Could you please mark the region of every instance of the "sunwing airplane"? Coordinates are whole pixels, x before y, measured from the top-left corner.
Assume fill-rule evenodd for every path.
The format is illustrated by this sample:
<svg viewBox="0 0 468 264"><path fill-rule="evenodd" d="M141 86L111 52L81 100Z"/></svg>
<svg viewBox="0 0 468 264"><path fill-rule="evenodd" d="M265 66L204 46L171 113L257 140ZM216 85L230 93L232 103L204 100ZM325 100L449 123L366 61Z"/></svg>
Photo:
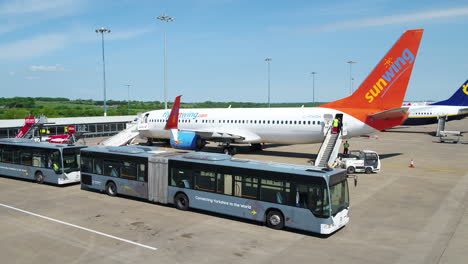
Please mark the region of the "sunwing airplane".
<svg viewBox="0 0 468 264"><path fill-rule="evenodd" d="M437 123L439 117L446 117L446 121L457 120L463 119L468 116L468 79L461 86L449 99L442 101L426 105L410 105L408 111L409 115L403 124L406 125L421 125L432 124Z"/></svg>
<svg viewBox="0 0 468 264"><path fill-rule="evenodd" d="M401 107L416 58L423 33L423 29L406 31L353 94L343 99L312 108L252 108L244 109L240 108L206 109L180 109L180 96L177 97L171 112L167 110L155 110L144 113L138 124L138 129L141 135L151 139L170 139L171 146L176 149L199 150L204 147L207 141L224 143L223 152L231 154L236 150L229 144L234 143L242 143L251 144L251 150L261 150L261 143L297 144L316 143L322 142L333 119L337 117L342 119L343 131L347 131L345 138L372 134L401 124L407 115L407 107Z"/></svg>

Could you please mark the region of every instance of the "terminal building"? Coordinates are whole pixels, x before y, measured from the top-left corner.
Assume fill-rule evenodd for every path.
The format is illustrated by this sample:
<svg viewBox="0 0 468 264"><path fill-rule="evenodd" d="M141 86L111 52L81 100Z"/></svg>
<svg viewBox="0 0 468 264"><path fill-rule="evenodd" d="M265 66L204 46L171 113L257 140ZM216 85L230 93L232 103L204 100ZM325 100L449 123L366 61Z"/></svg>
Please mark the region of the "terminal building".
<svg viewBox="0 0 468 264"><path fill-rule="evenodd" d="M131 122L136 120L138 116L106 116L108 117L99 116L97 117L82 117L60 118L48 118L43 124L41 128L42 131L36 131L49 135L58 135L67 133L67 126L75 126L76 132L80 133L80 137L86 137L84 138L95 137L112 136L125 129ZM15 136L25 124L25 119L13 119L11 120L0 120L0 138L11 138Z"/></svg>

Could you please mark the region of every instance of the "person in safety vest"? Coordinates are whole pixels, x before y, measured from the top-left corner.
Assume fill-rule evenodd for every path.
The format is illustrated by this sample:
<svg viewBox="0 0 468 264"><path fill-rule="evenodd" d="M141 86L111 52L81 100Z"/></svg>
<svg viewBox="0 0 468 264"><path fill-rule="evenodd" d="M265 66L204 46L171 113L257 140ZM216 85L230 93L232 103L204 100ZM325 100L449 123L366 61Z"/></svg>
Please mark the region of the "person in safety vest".
<svg viewBox="0 0 468 264"><path fill-rule="evenodd" d="M336 117L333 121L333 131L334 135L336 133L338 133L339 121Z"/></svg>
<svg viewBox="0 0 468 264"><path fill-rule="evenodd" d="M348 154L349 145L348 141L345 141L343 145L344 147L343 155L344 154Z"/></svg>

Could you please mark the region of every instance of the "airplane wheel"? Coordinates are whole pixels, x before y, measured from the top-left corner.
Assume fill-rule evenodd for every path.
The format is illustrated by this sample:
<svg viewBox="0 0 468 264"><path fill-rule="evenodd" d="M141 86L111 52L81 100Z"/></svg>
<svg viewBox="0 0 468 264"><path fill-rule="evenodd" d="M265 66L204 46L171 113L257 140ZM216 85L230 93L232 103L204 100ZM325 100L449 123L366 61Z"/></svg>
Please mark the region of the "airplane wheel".
<svg viewBox="0 0 468 264"><path fill-rule="evenodd" d="M237 148L235 147L230 147L230 155L232 155L232 156L236 154L237 154Z"/></svg>
<svg viewBox="0 0 468 264"><path fill-rule="evenodd" d="M251 144L250 149L250 151L261 151L262 149L262 145L260 144Z"/></svg>
<svg viewBox="0 0 468 264"><path fill-rule="evenodd" d="M152 146L153 144L153 140L148 138L147 143L148 146Z"/></svg>
<svg viewBox="0 0 468 264"><path fill-rule="evenodd" d="M237 153L237 148L229 146L230 147L224 147L223 149L223 153L229 155L233 156L234 155Z"/></svg>
<svg viewBox="0 0 468 264"><path fill-rule="evenodd" d="M229 148L230 147L224 147L223 149L223 153L229 155L230 155Z"/></svg>

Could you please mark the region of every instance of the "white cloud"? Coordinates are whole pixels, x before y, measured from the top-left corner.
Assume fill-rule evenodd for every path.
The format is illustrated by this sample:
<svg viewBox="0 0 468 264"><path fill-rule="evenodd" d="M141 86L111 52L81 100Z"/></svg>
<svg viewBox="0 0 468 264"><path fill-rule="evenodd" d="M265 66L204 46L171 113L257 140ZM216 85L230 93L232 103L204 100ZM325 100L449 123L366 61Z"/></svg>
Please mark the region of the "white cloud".
<svg viewBox="0 0 468 264"><path fill-rule="evenodd" d="M15 0L11 1L7 1L1 4L0 5L0 14L9 15L36 13L48 11L53 10L62 10L70 7L75 6L81 2L80 0Z"/></svg>
<svg viewBox="0 0 468 264"><path fill-rule="evenodd" d="M36 36L31 38L5 44L0 44L0 59L18 58L25 57L32 57L44 55L56 50L63 48L69 41L68 37L64 34L52 33L53 34L48 34Z"/></svg>
<svg viewBox="0 0 468 264"><path fill-rule="evenodd" d="M54 65L49 65L51 66L45 65L34 65L30 66L30 71L45 71L54 72L63 71L65 70L62 65L58 64Z"/></svg>
<svg viewBox="0 0 468 264"><path fill-rule="evenodd" d="M336 31L341 30L363 28L407 23L414 22L434 21L435 20L468 16L468 6L463 7L429 10L410 13L375 17L348 21L344 21L306 29L306 31L320 32L329 31Z"/></svg>

